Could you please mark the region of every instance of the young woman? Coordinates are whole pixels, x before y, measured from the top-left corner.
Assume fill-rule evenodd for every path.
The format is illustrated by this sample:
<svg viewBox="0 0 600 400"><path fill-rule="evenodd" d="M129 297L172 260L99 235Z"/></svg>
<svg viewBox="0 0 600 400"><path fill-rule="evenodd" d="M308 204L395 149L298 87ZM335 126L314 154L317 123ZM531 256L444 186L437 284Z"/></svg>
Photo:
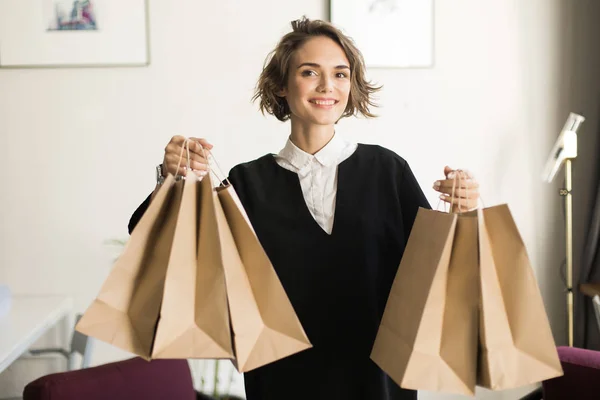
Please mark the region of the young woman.
<svg viewBox="0 0 600 400"><path fill-rule="evenodd" d="M247 400L306 400L310 399L381 400L416 399L416 392L402 389L370 360L370 354L391 286L419 207L430 207L406 161L395 153L380 146L351 143L335 133L335 124L341 118L359 114L371 118L372 94L380 89L367 81L362 56L351 40L328 22L303 19L292 22L293 31L285 35L270 56L259 79L255 97L260 103L260 109L291 125L289 139L278 155L268 154L256 160L233 167L229 176L305 330L314 347L245 374ZM476 207L478 195L477 182L469 176L456 191L454 200L450 201L454 171L445 167L445 179L436 182L433 187L441 193L441 198L464 211ZM176 135L166 147L160 174L185 174L176 168L184 138ZM210 150L213 146L204 139L194 139L191 147L193 160L191 166L202 178L207 172L207 163L203 156L202 147ZM133 215L129 227L131 231L148 205L149 197Z"/></svg>

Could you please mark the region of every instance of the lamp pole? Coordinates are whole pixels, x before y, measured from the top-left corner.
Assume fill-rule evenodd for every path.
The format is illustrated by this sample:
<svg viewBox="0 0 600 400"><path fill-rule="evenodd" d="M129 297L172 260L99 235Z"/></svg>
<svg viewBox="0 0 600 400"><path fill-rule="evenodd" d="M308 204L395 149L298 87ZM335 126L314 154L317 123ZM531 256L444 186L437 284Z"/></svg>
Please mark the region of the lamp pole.
<svg viewBox="0 0 600 400"><path fill-rule="evenodd" d="M565 205L565 211L566 265L566 284L568 327L568 343L571 348L573 346L574 326L573 273L573 231L572 198L572 159L565 159L565 188L560 190L560 194L564 197Z"/></svg>
<svg viewBox="0 0 600 400"><path fill-rule="evenodd" d="M574 331L574 306L573 283L573 223L572 200L572 160L577 157L577 132L580 126L586 119L582 116L574 113L570 113L553 147L547 160L543 174L543 179L548 183L552 182L562 165L564 164L565 178L565 187L559 190L560 197L564 197L565 213L565 248L566 252L565 256L566 262L565 275L567 315L568 319L568 346L573 347Z"/></svg>

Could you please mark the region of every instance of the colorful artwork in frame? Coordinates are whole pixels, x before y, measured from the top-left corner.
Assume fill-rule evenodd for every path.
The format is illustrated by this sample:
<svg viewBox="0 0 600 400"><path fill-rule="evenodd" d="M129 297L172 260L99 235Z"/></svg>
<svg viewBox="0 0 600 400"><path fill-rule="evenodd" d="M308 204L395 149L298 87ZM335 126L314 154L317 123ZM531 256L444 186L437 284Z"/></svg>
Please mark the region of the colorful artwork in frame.
<svg viewBox="0 0 600 400"><path fill-rule="evenodd" d="M47 30L51 31L78 30L98 30L98 24L95 11L95 1L89 0L45 0L44 5L45 19L48 23Z"/></svg>
<svg viewBox="0 0 600 400"><path fill-rule="evenodd" d="M1 0L0 5L0 68L94 67L145 66L149 65L150 59L148 29L148 0Z"/></svg>
<svg viewBox="0 0 600 400"><path fill-rule="evenodd" d="M434 58L434 0L330 0L330 8L331 22L342 29L347 34L352 37L363 54L367 67L392 68L425 68L433 66Z"/></svg>

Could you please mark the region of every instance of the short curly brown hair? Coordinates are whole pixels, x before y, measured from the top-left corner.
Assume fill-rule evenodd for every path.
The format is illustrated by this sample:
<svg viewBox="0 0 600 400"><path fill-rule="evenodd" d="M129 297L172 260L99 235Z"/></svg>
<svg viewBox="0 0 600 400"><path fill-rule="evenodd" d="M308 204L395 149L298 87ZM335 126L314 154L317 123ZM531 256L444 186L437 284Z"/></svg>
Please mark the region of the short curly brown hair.
<svg viewBox="0 0 600 400"><path fill-rule="evenodd" d="M325 36L335 41L343 50L350 63L350 77L351 87L347 106L340 118L360 114L366 117L376 117L369 109L378 105L373 102L372 95L381 89L381 86L376 86L366 80L365 73L366 68L363 57L351 38L347 36L329 22L318 20L311 20L304 17L291 22L292 31L283 36L274 50L268 55L254 93L253 101L260 100L260 109L263 114L266 112L273 115L280 121L287 121L290 117L291 111L286 99L277 95L287 84L289 72L289 66L293 53L309 39L318 36Z"/></svg>

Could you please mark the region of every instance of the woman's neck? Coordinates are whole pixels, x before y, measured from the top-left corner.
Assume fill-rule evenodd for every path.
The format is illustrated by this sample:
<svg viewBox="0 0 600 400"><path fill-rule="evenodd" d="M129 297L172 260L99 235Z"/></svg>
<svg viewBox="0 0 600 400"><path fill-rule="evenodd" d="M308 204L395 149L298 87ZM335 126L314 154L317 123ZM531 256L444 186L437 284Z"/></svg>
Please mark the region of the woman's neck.
<svg viewBox="0 0 600 400"><path fill-rule="evenodd" d="M305 152L313 155L323 148L332 138L334 134L334 125L314 125L306 126L292 121L292 126L290 138L293 144Z"/></svg>

